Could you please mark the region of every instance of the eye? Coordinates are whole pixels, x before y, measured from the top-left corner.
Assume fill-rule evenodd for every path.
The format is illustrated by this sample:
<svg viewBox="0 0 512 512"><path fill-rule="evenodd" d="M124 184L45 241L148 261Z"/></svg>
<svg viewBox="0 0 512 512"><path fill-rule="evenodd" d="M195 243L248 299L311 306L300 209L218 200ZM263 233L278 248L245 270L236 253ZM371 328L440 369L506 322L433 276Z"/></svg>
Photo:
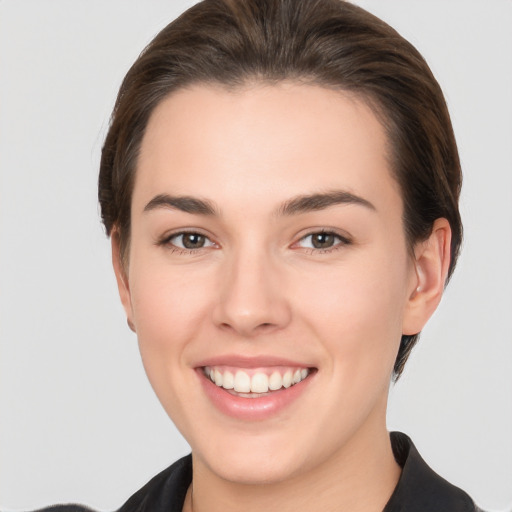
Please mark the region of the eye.
<svg viewBox="0 0 512 512"><path fill-rule="evenodd" d="M184 249L189 250L200 249L215 246L215 244L207 237L199 233L193 232L183 232L174 234L166 239L164 243L170 244L179 249Z"/></svg>
<svg viewBox="0 0 512 512"><path fill-rule="evenodd" d="M300 239L297 245L300 247L310 249L323 250L336 249L337 246L350 244L350 240L335 233L324 231L311 233Z"/></svg>

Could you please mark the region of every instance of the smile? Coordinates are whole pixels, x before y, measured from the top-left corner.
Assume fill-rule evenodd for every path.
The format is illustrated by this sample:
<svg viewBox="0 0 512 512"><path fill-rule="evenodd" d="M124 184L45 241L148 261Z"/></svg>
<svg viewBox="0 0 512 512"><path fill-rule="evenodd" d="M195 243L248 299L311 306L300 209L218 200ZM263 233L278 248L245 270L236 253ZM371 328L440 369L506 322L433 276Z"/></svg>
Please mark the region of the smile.
<svg viewBox="0 0 512 512"><path fill-rule="evenodd" d="M274 368L266 370L260 369L251 371L246 369L228 368L220 366L207 366L203 368L204 374L217 386L243 397L250 398L256 398L270 392L289 388L307 378L310 372L309 368Z"/></svg>
<svg viewBox="0 0 512 512"><path fill-rule="evenodd" d="M299 397L309 395L307 389L311 388L318 372L317 368L267 357L247 359L242 357L230 356L208 361L195 368L202 388L211 403L217 411L238 421L251 422L263 421L277 416L287 409L304 403Z"/></svg>

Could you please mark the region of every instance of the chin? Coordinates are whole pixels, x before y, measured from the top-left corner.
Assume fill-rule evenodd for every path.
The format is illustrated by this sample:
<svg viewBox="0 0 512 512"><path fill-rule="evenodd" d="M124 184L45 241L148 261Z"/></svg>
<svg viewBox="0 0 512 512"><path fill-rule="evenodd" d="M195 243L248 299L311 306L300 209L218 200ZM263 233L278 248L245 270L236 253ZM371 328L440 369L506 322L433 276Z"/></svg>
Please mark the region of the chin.
<svg viewBox="0 0 512 512"><path fill-rule="evenodd" d="M234 483L250 485L277 483L291 478L303 471L306 462L297 448L300 443L288 446L275 436L271 439L262 439L262 435L254 435L244 439L234 439L235 436L230 436L223 444L218 437L211 437L217 440L215 447L207 446L204 451L199 448L192 451L194 460L198 459L220 478Z"/></svg>
<svg viewBox="0 0 512 512"><path fill-rule="evenodd" d="M278 461L276 456L263 458L259 456L244 458L235 455L232 457L227 457L223 460L214 460L209 469L219 477L230 482L247 485L272 484L281 482L292 478L299 473L301 464L285 460L283 454L281 453Z"/></svg>

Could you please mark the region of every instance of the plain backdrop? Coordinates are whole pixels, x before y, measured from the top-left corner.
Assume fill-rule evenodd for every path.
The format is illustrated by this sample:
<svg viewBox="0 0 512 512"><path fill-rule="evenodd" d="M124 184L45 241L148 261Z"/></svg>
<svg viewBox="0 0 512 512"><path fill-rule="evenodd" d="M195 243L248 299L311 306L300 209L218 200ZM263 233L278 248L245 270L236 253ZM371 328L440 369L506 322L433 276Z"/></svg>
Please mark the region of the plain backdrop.
<svg viewBox="0 0 512 512"><path fill-rule="evenodd" d="M96 193L99 154L116 92L127 69L154 35L193 1L150 0L4 0L0 2L0 509L29 510L51 503L78 502L103 510L118 508L141 485L189 449L159 405L145 377L138 354L136 338L127 328L110 264L110 248L99 221ZM458 268L439 309L426 329L400 381L391 392L388 426L410 434L426 461L443 476L467 491L487 510L512 510L512 30L512 1L449 0L359 0L360 4L389 22L422 51L442 86L451 112L465 175L461 208L465 225L465 244Z"/></svg>

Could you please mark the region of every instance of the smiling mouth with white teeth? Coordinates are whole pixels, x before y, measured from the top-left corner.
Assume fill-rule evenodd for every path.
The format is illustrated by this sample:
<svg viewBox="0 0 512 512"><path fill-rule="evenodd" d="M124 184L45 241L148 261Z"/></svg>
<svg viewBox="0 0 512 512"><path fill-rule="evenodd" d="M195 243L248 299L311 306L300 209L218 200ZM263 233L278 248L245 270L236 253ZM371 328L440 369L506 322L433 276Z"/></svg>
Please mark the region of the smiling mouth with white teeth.
<svg viewBox="0 0 512 512"><path fill-rule="evenodd" d="M234 395L246 398L258 398L279 390L289 388L302 381L308 377L313 370L309 368L290 368L279 370L264 371L258 370L253 371L240 369L231 369L215 366L204 366L203 371L204 375L212 381L215 385L224 389Z"/></svg>

